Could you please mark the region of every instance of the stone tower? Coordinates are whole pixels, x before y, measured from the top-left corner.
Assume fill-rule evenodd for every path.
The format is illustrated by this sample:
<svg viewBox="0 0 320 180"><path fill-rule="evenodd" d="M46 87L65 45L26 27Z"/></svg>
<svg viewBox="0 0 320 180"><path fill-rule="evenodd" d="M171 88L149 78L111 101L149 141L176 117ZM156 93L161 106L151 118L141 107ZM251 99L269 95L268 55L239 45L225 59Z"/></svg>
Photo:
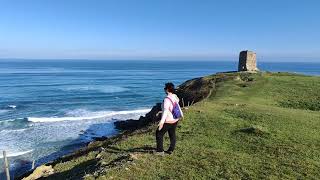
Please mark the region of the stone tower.
<svg viewBox="0 0 320 180"><path fill-rule="evenodd" d="M241 51L239 56L239 60L238 71L258 71L256 59L256 53L252 52L254 51L249 51L247 50L245 51Z"/></svg>

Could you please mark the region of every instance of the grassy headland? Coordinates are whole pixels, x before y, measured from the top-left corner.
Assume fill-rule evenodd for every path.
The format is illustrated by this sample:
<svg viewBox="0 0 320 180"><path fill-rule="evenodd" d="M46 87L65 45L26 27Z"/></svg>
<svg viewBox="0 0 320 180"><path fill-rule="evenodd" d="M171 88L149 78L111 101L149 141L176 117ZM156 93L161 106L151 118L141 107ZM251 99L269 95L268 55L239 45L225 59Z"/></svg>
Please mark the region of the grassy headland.
<svg viewBox="0 0 320 180"><path fill-rule="evenodd" d="M320 179L320 77L315 77L284 73L259 73L255 74L241 73L224 73L205 77L202 79L210 81L223 76L222 80L216 81L214 86L207 86L214 89L207 98L194 104L184 111L185 119L180 122L177 131L177 146L175 151L172 155L156 156L152 154L152 150L155 145L154 133L157 125L153 124L132 132L125 132L120 136L106 140L93 142L85 148L71 155L60 159L52 163L55 173L47 179L151 179L277 179Z"/></svg>

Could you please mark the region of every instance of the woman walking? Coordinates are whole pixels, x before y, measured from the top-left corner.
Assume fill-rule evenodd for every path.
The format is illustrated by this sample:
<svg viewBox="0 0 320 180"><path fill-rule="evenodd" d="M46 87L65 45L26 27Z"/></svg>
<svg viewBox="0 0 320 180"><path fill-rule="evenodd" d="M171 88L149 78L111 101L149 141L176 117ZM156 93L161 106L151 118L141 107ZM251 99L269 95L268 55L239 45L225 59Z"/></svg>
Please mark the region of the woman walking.
<svg viewBox="0 0 320 180"><path fill-rule="evenodd" d="M174 84L172 83L166 83L164 89L164 90L167 95L163 101L162 108L162 117L158 125L158 127L156 131L157 153L161 155L165 154L164 153L163 142L163 138L166 132L168 132L170 140L170 144L169 148L166 152L170 154L174 151L176 142L176 127L179 119L183 117L183 114L179 105L179 99L175 93L174 95L174 89L175 91Z"/></svg>

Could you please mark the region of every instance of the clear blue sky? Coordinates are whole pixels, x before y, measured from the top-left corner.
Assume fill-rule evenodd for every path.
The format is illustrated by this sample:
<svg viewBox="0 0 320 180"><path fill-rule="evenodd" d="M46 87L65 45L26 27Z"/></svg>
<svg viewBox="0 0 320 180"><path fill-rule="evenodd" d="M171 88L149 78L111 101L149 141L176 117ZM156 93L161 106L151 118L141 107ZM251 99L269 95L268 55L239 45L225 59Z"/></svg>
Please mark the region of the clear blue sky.
<svg viewBox="0 0 320 180"><path fill-rule="evenodd" d="M43 58L120 59L226 59L237 57L240 50L250 49L256 51L259 57L264 59L281 58L320 61L320 1L316 0L0 0L0 58Z"/></svg>

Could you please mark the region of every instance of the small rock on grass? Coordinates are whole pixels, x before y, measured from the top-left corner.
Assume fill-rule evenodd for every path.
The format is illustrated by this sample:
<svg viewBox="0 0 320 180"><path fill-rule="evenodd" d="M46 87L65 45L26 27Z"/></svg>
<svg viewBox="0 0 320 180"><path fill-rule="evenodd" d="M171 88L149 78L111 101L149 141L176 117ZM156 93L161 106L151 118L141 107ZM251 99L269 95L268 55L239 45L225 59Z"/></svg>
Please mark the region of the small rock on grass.
<svg viewBox="0 0 320 180"><path fill-rule="evenodd" d="M136 160L138 159L138 154L134 153L131 153L129 154L131 159Z"/></svg>
<svg viewBox="0 0 320 180"><path fill-rule="evenodd" d="M102 157L101 153L99 153L96 157L97 159L101 159Z"/></svg>
<svg viewBox="0 0 320 180"><path fill-rule="evenodd" d="M38 179L42 177L46 177L50 175L54 174L54 170L50 164L50 166L42 165L38 167L33 171L32 175L31 173L28 177L23 178L23 180L34 180Z"/></svg>

